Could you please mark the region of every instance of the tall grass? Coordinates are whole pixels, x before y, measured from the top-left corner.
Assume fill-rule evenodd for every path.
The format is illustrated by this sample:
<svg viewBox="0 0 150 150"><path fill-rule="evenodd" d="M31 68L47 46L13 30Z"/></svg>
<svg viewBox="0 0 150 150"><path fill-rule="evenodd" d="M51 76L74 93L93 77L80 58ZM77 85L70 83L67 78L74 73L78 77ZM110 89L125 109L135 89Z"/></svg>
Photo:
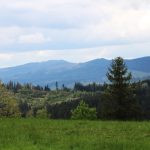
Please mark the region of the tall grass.
<svg viewBox="0 0 150 150"><path fill-rule="evenodd" d="M101 121L69 121L61 120L27 119L0 119L0 150L150 150L150 122L123 122Z"/></svg>

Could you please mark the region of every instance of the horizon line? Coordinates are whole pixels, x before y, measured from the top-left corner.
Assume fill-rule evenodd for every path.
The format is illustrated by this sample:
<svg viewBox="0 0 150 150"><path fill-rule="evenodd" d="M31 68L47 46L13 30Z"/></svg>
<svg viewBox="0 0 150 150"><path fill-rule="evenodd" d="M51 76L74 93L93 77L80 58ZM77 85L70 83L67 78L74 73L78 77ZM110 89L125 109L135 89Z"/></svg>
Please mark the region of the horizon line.
<svg viewBox="0 0 150 150"><path fill-rule="evenodd" d="M102 57L100 58L90 59L86 61L81 62L83 61L79 62L73 62L63 59L52 59L40 61L36 61L24 63L17 65L12 66L0 67L0 69L5 69L17 67L26 65L31 64L40 63L44 63L50 61L63 61L69 63L78 64L85 63L96 60L100 60L104 59L105 60L109 60L109 61L114 59L115 58L120 57L122 56L116 56L118 57L110 58L106 58ZM141 57L127 58L122 57L124 60L133 60L145 58L149 58L150 56L143 56Z"/></svg>

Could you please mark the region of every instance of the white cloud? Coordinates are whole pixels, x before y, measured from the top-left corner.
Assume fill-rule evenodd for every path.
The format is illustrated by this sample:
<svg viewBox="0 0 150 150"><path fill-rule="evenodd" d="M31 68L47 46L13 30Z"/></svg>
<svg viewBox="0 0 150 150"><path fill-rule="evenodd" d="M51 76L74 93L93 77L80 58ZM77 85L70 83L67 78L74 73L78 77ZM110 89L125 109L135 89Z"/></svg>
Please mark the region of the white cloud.
<svg viewBox="0 0 150 150"><path fill-rule="evenodd" d="M105 46L94 48L77 49L63 50L43 50L27 52L23 52L17 53L19 52L7 53L0 53L0 61L1 59L0 67L3 67L14 66L31 62L37 62L49 60L66 60L72 62L83 62L91 60L98 58L104 58L111 59L116 57L119 56L126 58L131 58L148 56L149 52L150 43L142 43L140 44L131 44L127 45L111 46Z"/></svg>
<svg viewBox="0 0 150 150"><path fill-rule="evenodd" d="M20 28L16 27L0 27L0 46L5 45L12 44L16 42L16 37L20 35L22 32Z"/></svg>
<svg viewBox="0 0 150 150"><path fill-rule="evenodd" d="M83 45L80 47L86 47L87 42L94 47L95 46L94 41L100 41L100 46L104 40L106 45L118 41L118 39L125 40L131 42L150 41L150 0L128 0L124 1L114 0L70 0L54 0L56 1L48 0L6 0L0 0L0 10L1 14L6 14L0 17L0 25L4 25L8 27L8 30L14 26L18 27L21 31L18 35L12 31L8 33L7 30L2 32L6 32L4 39L7 39L13 43L19 38L22 44L23 40L30 44L32 38L34 43L34 39L42 43L45 38L50 36L55 44L57 49L61 49L56 46L65 43L66 44ZM32 37L38 33L41 35L36 35L36 37ZM1 48L4 49L4 47Z"/></svg>
<svg viewBox="0 0 150 150"><path fill-rule="evenodd" d="M24 44L39 44L47 42L50 42L52 40L49 38L44 37L44 35L40 33L36 33L34 34L21 35L19 38L19 43Z"/></svg>
<svg viewBox="0 0 150 150"><path fill-rule="evenodd" d="M0 54L0 67L5 67L12 66L13 62L13 57L14 55L13 54L1 53ZM11 61L12 64L10 64Z"/></svg>
<svg viewBox="0 0 150 150"><path fill-rule="evenodd" d="M59 58L75 61L81 61L96 58L97 56L102 57L113 57L117 55L121 55L127 57L137 57L145 55L150 55L150 51L148 50L150 47L149 43L150 41L150 0L78 0L9 0L0 0L0 52L15 54L15 58L15 60L21 63L24 60L35 60ZM21 54L16 52L23 52L25 56L29 53L35 53L30 51L43 49L40 51L36 51L36 58L25 59ZM51 51L47 51L47 49L58 49ZM16 57L20 57L24 58L19 60ZM134 45L143 45L141 46L136 46ZM96 52L97 46L99 48Z"/></svg>

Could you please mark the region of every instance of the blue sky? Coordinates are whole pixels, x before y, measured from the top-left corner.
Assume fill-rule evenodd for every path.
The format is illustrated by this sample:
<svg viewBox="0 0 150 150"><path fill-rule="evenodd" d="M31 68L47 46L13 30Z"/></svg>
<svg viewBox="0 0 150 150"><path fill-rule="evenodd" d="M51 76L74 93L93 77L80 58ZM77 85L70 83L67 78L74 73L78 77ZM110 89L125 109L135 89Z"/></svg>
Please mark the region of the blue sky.
<svg viewBox="0 0 150 150"><path fill-rule="evenodd" d="M150 56L150 0L54 0L0 0L0 62L0 67L4 67L13 66L29 62L40 61L44 61L52 59L63 59L74 62L82 62L97 58L113 58L117 56L121 56L125 58L133 58L146 56Z"/></svg>

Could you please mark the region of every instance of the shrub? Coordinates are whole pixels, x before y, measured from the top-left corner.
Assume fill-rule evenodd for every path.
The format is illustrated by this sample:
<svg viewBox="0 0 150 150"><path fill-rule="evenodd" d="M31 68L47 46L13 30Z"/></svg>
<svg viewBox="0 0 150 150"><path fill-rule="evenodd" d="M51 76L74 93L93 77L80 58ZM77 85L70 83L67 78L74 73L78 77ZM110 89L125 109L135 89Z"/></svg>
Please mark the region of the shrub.
<svg viewBox="0 0 150 150"><path fill-rule="evenodd" d="M48 117L47 114L47 113L46 109L39 109L37 112L36 117L39 118L43 118L43 119Z"/></svg>
<svg viewBox="0 0 150 150"><path fill-rule="evenodd" d="M7 90L0 82L0 117L18 117L20 116L19 109L17 103L17 101L13 94L7 91Z"/></svg>
<svg viewBox="0 0 150 150"><path fill-rule="evenodd" d="M78 104L77 108L72 111L72 119L79 120L95 120L97 117L96 108L89 108L89 106L83 101L81 101L79 105Z"/></svg>

